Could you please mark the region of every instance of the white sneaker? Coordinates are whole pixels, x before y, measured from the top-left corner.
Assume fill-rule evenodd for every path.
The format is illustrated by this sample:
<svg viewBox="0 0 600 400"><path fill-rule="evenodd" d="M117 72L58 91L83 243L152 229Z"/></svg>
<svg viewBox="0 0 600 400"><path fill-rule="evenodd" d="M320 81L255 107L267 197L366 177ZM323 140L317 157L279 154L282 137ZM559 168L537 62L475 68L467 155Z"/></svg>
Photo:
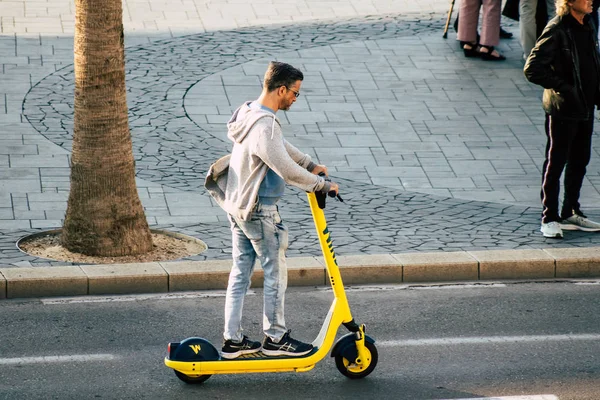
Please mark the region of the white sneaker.
<svg viewBox="0 0 600 400"><path fill-rule="evenodd" d="M563 238L563 233L560 224L557 222L553 221L553 222L546 223L542 223L541 226L540 230L542 233L544 237L553 238Z"/></svg>
<svg viewBox="0 0 600 400"><path fill-rule="evenodd" d="M579 230L589 232L593 232L600 231L600 224L580 215L575 214L570 217L565 219L564 218L560 225L562 229L567 230Z"/></svg>

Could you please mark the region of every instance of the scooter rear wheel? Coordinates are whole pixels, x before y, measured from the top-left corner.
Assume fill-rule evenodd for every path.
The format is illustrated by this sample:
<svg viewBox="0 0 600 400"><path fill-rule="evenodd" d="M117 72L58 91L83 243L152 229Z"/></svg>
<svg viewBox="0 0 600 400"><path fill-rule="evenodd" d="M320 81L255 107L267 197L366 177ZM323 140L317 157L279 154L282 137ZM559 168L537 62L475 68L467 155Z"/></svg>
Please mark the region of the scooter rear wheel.
<svg viewBox="0 0 600 400"><path fill-rule="evenodd" d="M193 337L185 340L178 344L171 355L170 354L172 360L190 363L192 366L203 361L214 361L219 359L219 353L215 347L210 342L205 339L197 337ZM175 375L182 381L188 384L201 384L213 375L188 375L176 370L174 370Z"/></svg>
<svg viewBox="0 0 600 400"><path fill-rule="evenodd" d="M343 375L351 379L360 379L369 375L376 367L378 359L378 354L375 344L365 341L366 353L367 359L363 361L364 365L359 366L347 359L341 354L336 355L335 358L336 366Z"/></svg>
<svg viewBox="0 0 600 400"><path fill-rule="evenodd" d="M189 376L176 370L174 370L175 375L181 380L186 383L189 384L200 384L209 379L212 375Z"/></svg>

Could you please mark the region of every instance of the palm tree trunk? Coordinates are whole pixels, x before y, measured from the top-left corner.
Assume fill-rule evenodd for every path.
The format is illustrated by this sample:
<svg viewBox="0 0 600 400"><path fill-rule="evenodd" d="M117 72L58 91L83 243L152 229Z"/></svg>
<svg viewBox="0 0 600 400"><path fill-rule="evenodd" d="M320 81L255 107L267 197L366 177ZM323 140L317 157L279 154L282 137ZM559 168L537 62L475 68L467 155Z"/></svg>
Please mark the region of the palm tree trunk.
<svg viewBox="0 0 600 400"><path fill-rule="evenodd" d="M75 0L76 11L74 49L75 77L74 121L73 147L71 162L71 188L62 236L62 245L71 251L96 256L117 256L141 254L152 250L151 234L137 190L135 179L134 159L128 121L128 110L126 100L124 43L121 0Z"/></svg>

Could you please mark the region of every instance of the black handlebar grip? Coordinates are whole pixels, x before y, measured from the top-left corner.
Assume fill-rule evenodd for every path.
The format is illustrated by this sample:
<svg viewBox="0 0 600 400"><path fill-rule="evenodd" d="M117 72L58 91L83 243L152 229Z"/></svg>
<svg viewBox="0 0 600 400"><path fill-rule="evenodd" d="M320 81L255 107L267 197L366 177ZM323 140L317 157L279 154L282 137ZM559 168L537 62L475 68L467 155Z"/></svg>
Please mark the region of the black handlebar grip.
<svg viewBox="0 0 600 400"><path fill-rule="evenodd" d="M341 202L345 202L344 201L339 194L336 194L336 192L332 190L327 193L329 197L336 198ZM320 172L318 175L324 178L326 182L330 182L332 180L327 176L326 176L324 172Z"/></svg>

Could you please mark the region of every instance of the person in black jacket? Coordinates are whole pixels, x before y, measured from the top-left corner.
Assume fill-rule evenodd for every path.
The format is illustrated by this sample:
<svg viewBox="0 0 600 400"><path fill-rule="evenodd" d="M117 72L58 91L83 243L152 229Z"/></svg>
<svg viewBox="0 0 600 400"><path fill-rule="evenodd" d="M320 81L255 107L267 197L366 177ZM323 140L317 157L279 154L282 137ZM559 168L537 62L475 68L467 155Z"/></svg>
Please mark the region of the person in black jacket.
<svg viewBox="0 0 600 400"><path fill-rule="evenodd" d="M592 11L592 0L557 0L556 5L557 16L548 23L527 60L524 69L525 76L531 82L544 87L542 103L546 114L545 127L547 138L545 158L542 171L543 175L541 197L543 207L541 231L545 237L562 238L564 230L600 231L600 224L589 219L581 212L579 201L580 191L591 154L591 142L594 118L594 106L600 106L600 91L599 87L600 57L597 32L590 15ZM560 175L565 170L563 204L559 215Z"/></svg>

